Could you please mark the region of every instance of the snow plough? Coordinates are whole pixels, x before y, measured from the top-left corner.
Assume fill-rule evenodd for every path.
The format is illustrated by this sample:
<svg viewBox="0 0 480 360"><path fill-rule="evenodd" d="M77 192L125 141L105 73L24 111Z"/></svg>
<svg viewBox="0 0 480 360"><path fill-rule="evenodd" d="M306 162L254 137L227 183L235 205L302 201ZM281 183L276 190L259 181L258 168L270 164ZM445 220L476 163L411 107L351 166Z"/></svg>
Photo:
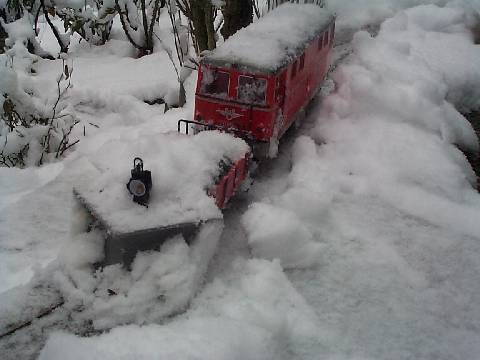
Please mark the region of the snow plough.
<svg viewBox="0 0 480 360"><path fill-rule="evenodd" d="M151 170L144 170L142 158L135 158L130 181L123 165L123 175L111 168L116 159L107 156L95 158L95 163L74 188L74 195L84 213L76 215L83 218L84 224L80 231L86 231L93 227L103 230L105 237L103 266L119 263L129 267L139 251L158 250L166 239L181 235L189 245L193 241L203 224L222 219L221 211L238 190L248 174L248 166L250 158L250 150L244 142L229 135L216 132L205 132L191 137L174 133L147 137L140 149L134 150L134 146L122 153L125 159L130 159L141 153L146 165L151 165ZM178 156L192 152L196 155ZM175 166L168 168L174 158ZM121 153L115 151L115 157ZM109 147L117 145L110 143Z"/></svg>

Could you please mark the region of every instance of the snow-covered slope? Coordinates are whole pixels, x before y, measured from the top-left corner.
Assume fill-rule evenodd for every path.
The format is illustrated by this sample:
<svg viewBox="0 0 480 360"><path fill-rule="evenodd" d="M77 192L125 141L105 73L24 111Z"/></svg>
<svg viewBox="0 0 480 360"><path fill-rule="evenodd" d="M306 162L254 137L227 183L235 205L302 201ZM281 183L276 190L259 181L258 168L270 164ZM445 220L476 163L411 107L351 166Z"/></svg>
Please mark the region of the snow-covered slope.
<svg viewBox="0 0 480 360"><path fill-rule="evenodd" d="M474 177L467 161L455 144L474 151L478 148L471 127L450 103L477 105L456 94L467 94L478 87L478 50L464 26L465 18L463 11L426 6L409 10L384 23L377 38L373 39L366 33L358 33L353 41L354 51L346 66L341 66L335 76L337 88L309 118L317 124L294 142L291 156L292 168L285 178L264 180L253 188L253 198L260 200L249 209L243 219L254 255L269 259L280 258L280 265L295 269L287 273L296 290L288 294L278 292L284 285L268 286L276 281L264 278L265 265L284 282L277 262L242 261L251 270L248 278L235 266L217 276L186 315L163 327L127 328L94 339L79 339L63 334L53 335L42 353L43 358L57 358L65 344L81 351L111 357L120 354L112 349L126 339L141 334L161 338L166 331L179 336L173 342L175 358L247 358L252 359L287 358L312 359L325 358L416 358L459 359L474 358L479 352L480 334L477 302L480 292L476 279L479 275L480 231L476 220L480 211L480 196L473 189ZM268 333L253 340L242 337L245 347L238 349L237 337L229 338L232 320L241 327L233 331L241 336L254 324ZM185 327L200 322L209 336L184 344ZM151 350L141 350L135 346L130 352L123 347L120 353L123 357L149 356ZM288 312L279 307L282 301L297 299L300 293L301 305L290 304ZM165 345L154 349L161 359L172 347ZM248 289L248 295L230 296L237 293L238 281ZM206 352L204 343L215 343L217 338L222 345ZM198 314L199 309L216 319L215 324ZM217 320L226 330L223 336L216 334ZM248 312L243 313L245 298L249 301Z"/></svg>
<svg viewBox="0 0 480 360"><path fill-rule="evenodd" d="M310 115L291 147L280 148L280 159L269 164L246 198L254 202L242 217L241 210L231 209L229 225L210 271L205 289L194 299L188 312L159 324L122 326L100 335L84 338L63 332L52 333L39 358L44 359L129 359L136 358L215 359L475 359L480 352L480 288L478 281L480 274L480 198L473 189L474 175L457 145L474 152L477 146L471 127L454 107L477 107L480 69L478 45L473 45L468 29L474 12L459 0L459 8L427 6L397 12L420 1L336 1L341 27L367 24L398 13L383 24L376 39L363 31L353 37L353 53L335 72L336 89ZM14 271L26 271L21 279L28 278L29 267L21 262L43 253L46 260L56 256L55 248L67 227L52 226L69 218L57 203L64 198L78 174L64 170L82 155L95 152L107 141L132 133L141 138L144 134L172 129L175 119L192 111L188 109L160 115L124 94L127 104L113 96L93 102L87 91L83 117L101 124L101 129L86 128L89 134L70 158L40 170L2 170L1 178L9 189L25 189L36 182L34 193L17 192L4 206L10 216L0 216L9 229L1 228L2 242L10 247L1 254L7 260L20 242L16 260L2 265L11 284L21 282ZM20 333L15 340L27 348L35 342L28 334ZM155 261L140 259L138 272ZM41 208L52 207L51 225ZM360 7L366 16L347 17ZM173 246L171 250L183 254L186 248ZM4 180L4 174L12 175L16 182ZM5 353L12 359L19 353ZM247 241L253 254L246 252Z"/></svg>
<svg viewBox="0 0 480 360"><path fill-rule="evenodd" d="M280 258L283 267L296 269L288 272L290 280L316 312L318 325L325 337L319 336L314 348L295 347L299 359L325 357L381 359L433 358L438 359L475 359L480 352L479 311L480 287L477 280L480 273L480 195L473 189L476 179L464 155L456 146L478 152L478 144L470 125L451 105L479 107L480 46L473 45L471 36L464 26L467 17L461 10L421 6L400 13L383 23L376 39L364 32L356 33L353 42L354 53L334 76L338 88L311 114L312 128L294 142L291 155L292 167L283 181L269 179L258 186L257 200L243 217L253 254L269 259Z"/></svg>

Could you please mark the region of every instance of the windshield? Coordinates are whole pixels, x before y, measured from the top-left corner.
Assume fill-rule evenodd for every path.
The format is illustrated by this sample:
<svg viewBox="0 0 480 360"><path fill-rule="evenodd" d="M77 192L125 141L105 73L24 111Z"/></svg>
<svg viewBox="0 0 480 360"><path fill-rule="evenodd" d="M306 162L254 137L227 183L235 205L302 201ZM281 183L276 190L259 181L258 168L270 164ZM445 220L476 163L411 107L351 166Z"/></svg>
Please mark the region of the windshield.
<svg viewBox="0 0 480 360"><path fill-rule="evenodd" d="M228 92L230 77L229 73L212 69L205 68L202 75L201 90L202 93L218 97L227 98L228 96Z"/></svg>
<svg viewBox="0 0 480 360"><path fill-rule="evenodd" d="M251 104L260 105L264 105L266 101L266 91L267 83L265 79L254 78L249 76L244 76L239 76L238 84L237 97L240 102Z"/></svg>

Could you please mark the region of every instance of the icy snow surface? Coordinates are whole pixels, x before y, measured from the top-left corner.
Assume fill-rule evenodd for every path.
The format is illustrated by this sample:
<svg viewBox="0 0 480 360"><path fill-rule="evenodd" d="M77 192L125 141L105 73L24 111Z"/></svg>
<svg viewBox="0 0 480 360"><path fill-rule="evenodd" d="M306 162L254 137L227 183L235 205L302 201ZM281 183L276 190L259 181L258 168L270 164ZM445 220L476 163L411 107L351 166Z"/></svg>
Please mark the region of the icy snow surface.
<svg viewBox="0 0 480 360"><path fill-rule="evenodd" d="M474 359L480 352L480 222L480 196L472 187L476 179L465 157L454 144L473 152L478 151L478 143L470 125L454 108L450 102L462 107L479 107L480 46L472 44L471 35L465 30L466 15L460 9L420 6L400 13L383 23L376 39L365 32L356 33L353 42L353 54L334 76L337 88L310 117L313 126L294 142L291 155L292 167L284 179L276 177L256 186L258 203L253 203L243 218L252 252L267 259L279 258L284 267L298 269L289 272L289 279L316 311L318 323L328 334L313 347L297 349L299 358L419 359ZM285 246L287 236L291 242Z"/></svg>
<svg viewBox="0 0 480 360"><path fill-rule="evenodd" d="M286 3L280 6L246 28L240 30L228 39L211 53L206 54L204 61L208 63L233 64L247 68L251 71L259 70L274 71L290 62L298 52L333 20L333 16L327 11L315 5L308 4L304 5L294 5Z"/></svg>

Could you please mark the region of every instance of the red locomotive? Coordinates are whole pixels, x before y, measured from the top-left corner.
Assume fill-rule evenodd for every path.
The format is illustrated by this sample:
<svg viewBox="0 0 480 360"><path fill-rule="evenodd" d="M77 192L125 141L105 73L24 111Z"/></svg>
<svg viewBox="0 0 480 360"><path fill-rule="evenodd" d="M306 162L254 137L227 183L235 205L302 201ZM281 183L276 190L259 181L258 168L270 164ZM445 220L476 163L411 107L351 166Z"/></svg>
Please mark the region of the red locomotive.
<svg viewBox="0 0 480 360"><path fill-rule="evenodd" d="M181 121L196 124L197 128L216 129L233 133L247 141L251 147L255 158L259 159L276 156L278 141L289 127L304 116L305 108L321 86L328 70L335 29L334 16L315 5L296 5L284 4L248 27L239 31L216 49L202 58L199 67L195 98L194 121ZM240 185L236 178L245 178L247 162L242 162L232 166L223 179L210 192L216 199L217 205L222 208Z"/></svg>
<svg viewBox="0 0 480 360"><path fill-rule="evenodd" d="M328 70L335 28L334 17L324 10L313 5L286 5L280 7L246 28L241 30L200 61L195 99L194 120L200 124L233 133L247 141L253 148L255 156L262 158L275 156L275 148L278 141L293 122L302 117L304 109L320 87ZM286 25L284 31L271 32L272 25L279 22ZM283 21L282 16L299 22L292 29ZM257 48L267 55L255 53ZM250 49L248 44L257 44Z"/></svg>

